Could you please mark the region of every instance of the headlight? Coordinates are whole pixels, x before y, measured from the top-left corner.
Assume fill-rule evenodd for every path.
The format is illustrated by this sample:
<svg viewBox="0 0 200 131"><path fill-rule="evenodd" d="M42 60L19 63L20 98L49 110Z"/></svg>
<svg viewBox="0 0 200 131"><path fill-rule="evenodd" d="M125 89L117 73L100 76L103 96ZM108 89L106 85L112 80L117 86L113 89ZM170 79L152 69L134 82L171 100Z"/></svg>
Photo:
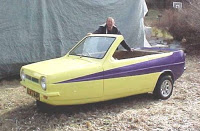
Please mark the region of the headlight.
<svg viewBox="0 0 200 131"><path fill-rule="evenodd" d="M45 77L41 77L40 82L40 84L43 90L46 90L46 78Z"/></svg>
<svg viewBox="0 0 200 131"><path fill-rule="evenodd" d="M21 71L20 75L22 80L24 81L26 77L26 76L23 69L22 71L21 69Z"/></svg>

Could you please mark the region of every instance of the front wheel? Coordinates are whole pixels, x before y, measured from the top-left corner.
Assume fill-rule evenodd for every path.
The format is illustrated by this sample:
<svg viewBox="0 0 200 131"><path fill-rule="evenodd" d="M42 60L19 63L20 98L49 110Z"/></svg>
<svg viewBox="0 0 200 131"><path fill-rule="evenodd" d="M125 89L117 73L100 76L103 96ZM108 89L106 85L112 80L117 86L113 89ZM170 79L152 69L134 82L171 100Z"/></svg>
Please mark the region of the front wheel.
<svg viewBox="0 0 200 131"><path fill-rule="evenodd" d="M163 76L160 78L159 79L153 92L153 94L157 99L161 99L163 100L167 99L172 95L173 89L173 81L170 75L167 75Z"/></svg>

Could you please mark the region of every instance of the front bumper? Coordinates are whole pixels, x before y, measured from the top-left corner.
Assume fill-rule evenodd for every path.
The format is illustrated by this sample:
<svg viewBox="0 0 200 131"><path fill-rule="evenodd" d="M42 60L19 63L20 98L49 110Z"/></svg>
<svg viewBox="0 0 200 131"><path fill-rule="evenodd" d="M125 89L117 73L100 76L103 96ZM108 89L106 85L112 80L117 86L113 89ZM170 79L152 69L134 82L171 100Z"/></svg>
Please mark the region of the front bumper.
<svg viewBox="0 0 200 131"><path fill-rule="evenodd" d="M54 101L59 99L60 93L58 92L49 92L42 90L39 86L38 88L35 84L35 86L31 84L25 85L23 82L23 81L20 82L25 89L26 87L26 93L31 96L35 99L45 103L53 105L57 105Z"/></svg>

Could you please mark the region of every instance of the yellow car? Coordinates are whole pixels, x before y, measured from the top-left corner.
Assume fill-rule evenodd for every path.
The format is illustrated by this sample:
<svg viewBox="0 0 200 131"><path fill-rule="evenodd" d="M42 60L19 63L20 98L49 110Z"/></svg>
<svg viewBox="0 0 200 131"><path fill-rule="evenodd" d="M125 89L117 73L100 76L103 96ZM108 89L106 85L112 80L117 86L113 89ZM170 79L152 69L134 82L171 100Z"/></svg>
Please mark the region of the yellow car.
<svg viewBox="0 0 200 131"><path fill-rule="evenodd" d="M91 103L124 97L137 94L146 93L152 93L159 99L167 99L172 95L174 81L180 77L184 71L185 61L184 51L180 50L173 50L165 48L142 48L131 51L127 51L120 49L120 44L124 39L122 35L93 34L95 35L89 35L85 37L79 42L63 57L44 61L23 66L20 71L21 83L26 89L28 94L34 97L39 108L43 107L45 104L54 105L71 105Z"/></svg>

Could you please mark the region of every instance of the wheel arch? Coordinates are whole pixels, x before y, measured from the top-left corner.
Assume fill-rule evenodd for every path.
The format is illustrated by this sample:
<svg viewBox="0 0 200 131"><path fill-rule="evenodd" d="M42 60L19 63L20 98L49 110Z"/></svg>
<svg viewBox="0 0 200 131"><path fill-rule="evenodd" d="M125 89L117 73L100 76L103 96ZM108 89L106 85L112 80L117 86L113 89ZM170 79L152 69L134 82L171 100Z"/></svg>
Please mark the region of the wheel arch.
<svg viewBox="0 0 200 131"><path fill-rule="evenodd" d="M171 95L173 90L174 79L174 75L173 75L172 71L168 70L166 70L162 72L161 73L158 79L155 87L153 91L153 93L154 97L160 99L164 100L168 99ZM170 88L172 88L170 92L171 93L167 95L169 96L163 96L163 94L161 92L161 86L162 82L166 79L163 80L164 77L169 79L170 76L171 78L170 79L172 86L171 84L172 87Z"/></svg>
<svg viewBox="0 0 200 131"><path fill-rule="evenodd" d="M172 80L174 84L174 75L171 70L166 70L162 71L162 72L159 77L158 80L164 76L166 75L170 75L172 79Z"/></svg>

